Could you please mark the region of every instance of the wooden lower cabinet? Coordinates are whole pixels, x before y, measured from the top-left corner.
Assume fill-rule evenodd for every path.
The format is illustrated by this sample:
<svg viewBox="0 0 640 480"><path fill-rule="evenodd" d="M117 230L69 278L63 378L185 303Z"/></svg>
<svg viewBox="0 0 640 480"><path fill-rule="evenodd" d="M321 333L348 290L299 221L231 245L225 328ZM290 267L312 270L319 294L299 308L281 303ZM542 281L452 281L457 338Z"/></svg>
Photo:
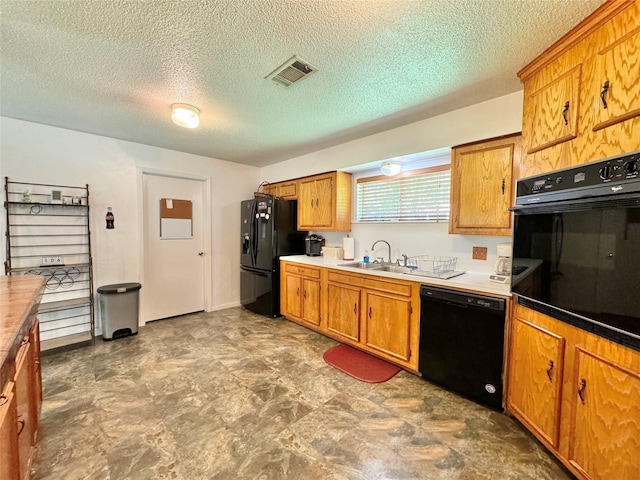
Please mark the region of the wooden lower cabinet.
<svg viewBox="0 0 640 480"><path fill-rule="evenodd" d="M419 283L348 272L336 269L311 267L282 260L281 303L284 316L344 343L349 344L413 371L418 370L419 300ZM304 292L310 289L304 287L304 273L319 272L312 280L319 290L317 297L319 301L317 323L305 317Z"/></svg>
<svg viewBox="0 0 640 480"><path fill-rule="evenodd" d="M417 358L419 327L419 284L364 274L360 275L337 270L327 269L326 278L327 293L324 307L327 312L327 324L324 332L328 335L392 362L416 371L419 362Z"/></svg>
<svg viewBox="0 0 640 480"><path fill-rule="evenodd" d="M321 318L320 313L320 269L306 266L299 266L291 264L285 264L282 269L281 288L281 308L284 315L290 318L310 324L319 327Z"/></svg>
<svg viewBox="0 0 640 480"><path fill-rule="evenodd" d="M512 382L509 382L508 399L509 407L528 427L554 447L558 447L560 408L565 339L536 325L515 317L512 326L512 336L510 368Z"/></svg>
<svg viewBox="0 0 640 480"><path fill-rule="evenodd" d="M516 417L581 480L637 480L640 476L640 353L542 314L515 304L510 329L507 409Z"/></svg>
<svg viewBox="0 0 640 480"><path fill-rule="evenodd" d="M366 346L388 357L405 362L409 362L412 353L410 348L411 338L410 334L412 307L410 298L403 297L399 298L374 291L365 290L363 306L364 322L364 342Z"/></svg>
<svg viewBox="0 0 640 480"><path fill-rule="evenodd" d="M28 478L30 469L31 457L31 449L34 443L35 435L37 427L33 411L34 390L32 353L30 344L27 340L21 348L17 355L15 380L16 388L16 402L18 426L18 440L19 462L20 478Z"/></svg>
<svg viewBox="0 0 640 480"><path fill-rule="evenodd" d="M569 462L588 479L640 479L640 372L619 366L612 361L594 354L577 346L576 351L577 375L573 383L573 392L569 446Z"/></svg>
<svg viewBox="0 0 640 480"><path fill-rule="evenodd" d="M33 449L35 444L42 399L39 344L35 343L39 340L39 326L37 321L25 337L15 357L14 374L10 381L6 383L0 396L0 480L24 480L29 478L30 473Z"/></svg>
<svg viewBox="0 0 640 480"><path fill-rule="evenodd" d="M0 396L0 480L13 480L19 478L19 467L18 444L14 439L18 439L18 424L15 391L15 382L8 382L5 386Z"/></svg>
<svg viewBox="0 0 640 480"><path fill-rule="evenodd" d="M326 327L327 331L336 336L354 342L360 342L361 337L360 329L361 291L358 287L329 283L327 289L329 301L327 308L327 317Z"/></svg>

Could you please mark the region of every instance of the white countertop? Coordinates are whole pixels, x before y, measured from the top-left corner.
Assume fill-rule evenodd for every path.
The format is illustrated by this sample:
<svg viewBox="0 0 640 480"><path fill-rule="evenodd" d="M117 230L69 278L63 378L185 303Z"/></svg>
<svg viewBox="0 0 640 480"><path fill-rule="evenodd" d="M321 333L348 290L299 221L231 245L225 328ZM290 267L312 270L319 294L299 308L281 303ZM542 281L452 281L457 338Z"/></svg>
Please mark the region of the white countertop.
<svg viewBox="0 0 640 480"><path fill-rule="evenodd" d="M314 257L303 255L297 255L293 256L283 256L280 260L322 267L327 267L347 271L354 273L367 274L376 276L393 278L428 285L463 290L507 297L511 297L510 287L509 283L505 284L497 283L489 280L490 273L484 272L467 272L459 276L449 279L442 279L374 270L369 270L345 266L341 266L341 264L350 263L354 261L327 259L321 256Z"/></svg>

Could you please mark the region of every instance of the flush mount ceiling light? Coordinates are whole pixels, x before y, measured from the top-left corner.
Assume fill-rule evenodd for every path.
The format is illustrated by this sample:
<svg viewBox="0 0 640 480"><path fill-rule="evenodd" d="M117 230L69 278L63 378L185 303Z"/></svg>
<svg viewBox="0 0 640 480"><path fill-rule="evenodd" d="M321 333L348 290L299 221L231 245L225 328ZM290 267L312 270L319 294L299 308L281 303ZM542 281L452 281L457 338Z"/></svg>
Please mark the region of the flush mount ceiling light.
<svg viewBox="0 0 640 480"><path fill-rule="evenodd" d="M402 165L400 161L387 161L382 164L380 169L383 174L387 176L394 176L398 174L402 170Z"/></svg>
<svg viewBox="0 0 640 480"><path fill-rule="evenodd" d="M171 116L172 120L176 125L187 128L195 128L199 126L199 116L200 110L192 105L177 103L171 106L172 110L172 114Z"/></svg>

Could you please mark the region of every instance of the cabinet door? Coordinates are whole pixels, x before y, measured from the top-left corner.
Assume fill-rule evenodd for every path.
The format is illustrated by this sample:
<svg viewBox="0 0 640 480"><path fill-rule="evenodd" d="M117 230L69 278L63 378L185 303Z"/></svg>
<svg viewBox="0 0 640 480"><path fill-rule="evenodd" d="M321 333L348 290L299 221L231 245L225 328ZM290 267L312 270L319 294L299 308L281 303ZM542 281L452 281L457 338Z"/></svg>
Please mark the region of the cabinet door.
<svg viewBox="0 0 640 480"><path fill-rule="evenodd" d="M42 396L42 383L40 355L40 346L39 323L40 322L36 321L30 332L30 342L32 349L33 368L34 404L33 413L34 411L34 418L36 430L38 426L43 397Z"/></svg>
<svg viewBox="0 0 640 480"><path fill-rule="evenodd" d="M20 349L17 356L15 380L16 388L16 399L18 426L18 442L19 466L21 474L20 478L28 478L28 473L31 456L31 450L35 433L33 421L31 401L32 399L32 375L31 352L30 345L27 341Z"/></svg>
<svg viewBox="0 0 640 480"><path fill-rule="evenodd" d="M593 130L596 131L640 115L640 27L637 27L619 40L598 53L596 59L596 84L592 86L592 93L594 97L595 119Z"/></svg>
<svg viewBox="0 0 640 480"><path fill-rule="evenodd" d="M262 187L263 191L263 193L275 196L278 196L278 185L280 185L276 183L272 183L270 184L266 184Z"/></svg>
<svg viewBox="0 0 640 480"><path fill-rule="evenodd" d="M285 302L284 309L285 315L296 319L300 319L302 315L301 288L301 276L289 274L285 274L285 279L284 283L285 287Z"/></svg>
<svg viewBox="0 0 640 480"><path fill-rule="evenodd" d="M318 178L315 183L316 195L316 208L314 221L315 227L331 227L333 223L332 221L334 209L333 200L333 179L328 175L327 177Z"/></svg>
<svg viewBox="0 0 640 480"><path fill-rule="evenodd" d="M327 291L328 302L327 321L327 328L330 332L341 336L356 342L360 342L360 302L361 290L355 287L351 287L329 283Z"/></svg>
<svg viewBox="0 0 640 480"><path fill-rule="evenodd" d="M365 344L371 348L390 357L408 362L411 354L410 344L411 301L407 298L398 298L371 291L364 291L364 304Z"/></svg>
<svg viewBox="0 0 640 480"><path fill-rule="evenodd" d="M13 382L8 382L5 386L4 390L0 396L0 479L5 480L15 479L19 478L18 436L18 423L16 409L16 401Z"/></svg>
<svg viewBox="0 0 640 480"><path fill-rule="evenodd" d="M507 403L510 410L553 447L558 448L562 377L565 339L532 324L514 317L512 326L511 339L508 396Z"/></svg>
<svg viewBox="0 0 640 480"><path fill-rule="evenodd" d="M530 101L532 104L531 113L525 121L528 126L529 137L527 153L531 154L560 143L576 138L578 134L578 114L581 73L581 64L531 95Z"/></svg>
<svg viewBox="0 0 640 480"><path fill-rule="evenodd" d="M569 461L589 479L595 480L626 479L631 480L640 478L640 372L634 372L619 367L607 360L597 357L578 347L576 351L578 373L572 394L573 407L571 420L572 442L569 449Z"/></svg>
<svg viewBox="0 0 640 480"><path fill-rule="evenodd" d="M314 219L316 208L316 195L315 180L311 179L309 180L301 180L299 184L300 192L298 202L298 229L303 230L312 228L315 226Z"/></svg>
<svg viewBox="0 0 640 480"><path fill-rule="evenodd" d="M508 210L512 203L513 191L513 182L512 175L514 162L519 163L521 135L509 137L466 146L457 147L453 149L452 179L450 233L492 235L511 235L511 214Z"/></svg>
<svg viewBox="0 0 640 480"><path fill-rule="evenodd" d="M303 293L302 308L302 319L317 326L320 324L320 282L317 280L302 278Z"/></svg>

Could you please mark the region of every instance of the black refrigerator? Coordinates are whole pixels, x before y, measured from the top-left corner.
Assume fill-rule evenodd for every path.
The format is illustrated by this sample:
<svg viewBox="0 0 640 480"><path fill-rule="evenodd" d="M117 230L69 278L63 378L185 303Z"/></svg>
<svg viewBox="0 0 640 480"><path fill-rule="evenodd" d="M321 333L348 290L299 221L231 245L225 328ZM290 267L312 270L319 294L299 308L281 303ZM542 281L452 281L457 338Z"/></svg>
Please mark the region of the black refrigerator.
<svg viewBox="0 0 640 480"><path fill-rule="evenodd" d="M240 283L241 304L251 311L270 317L280 316L280 274L279 257L285 255L304 254L306 231L297 231L297 201L283 199L266 195L256 195L254 199L241 201L241 266Z"/></svg>

